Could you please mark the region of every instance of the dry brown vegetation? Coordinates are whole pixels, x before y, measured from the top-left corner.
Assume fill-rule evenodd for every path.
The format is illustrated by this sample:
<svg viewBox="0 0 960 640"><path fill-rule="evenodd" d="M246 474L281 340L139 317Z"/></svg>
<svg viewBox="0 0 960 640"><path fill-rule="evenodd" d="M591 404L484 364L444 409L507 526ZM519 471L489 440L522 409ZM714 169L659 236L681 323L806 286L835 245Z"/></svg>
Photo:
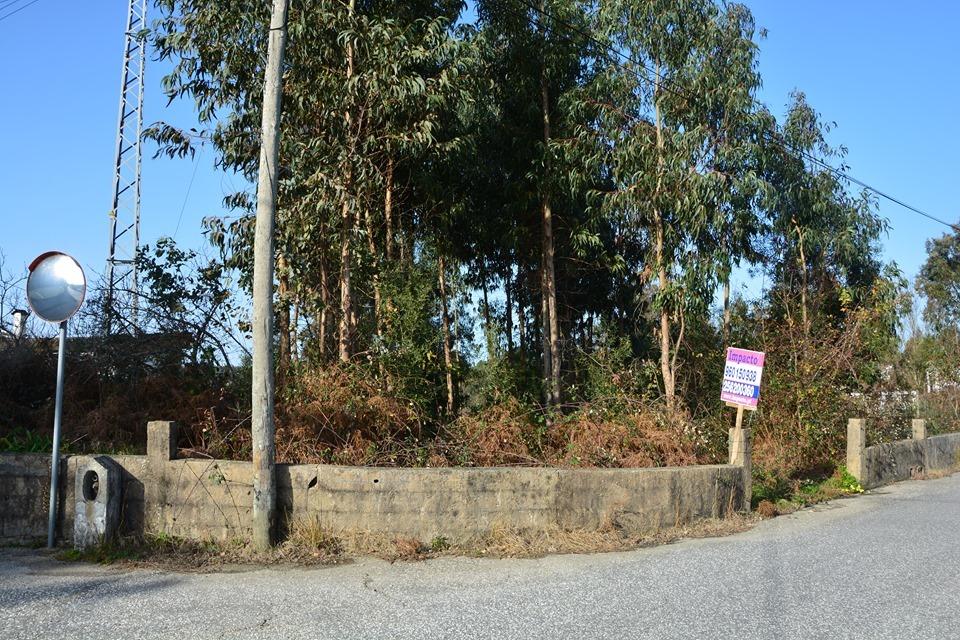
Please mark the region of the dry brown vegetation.
<svg viewBox="0 0 960 640"><path fill-rule="evenodd" d="M162 535L126 538L96 546L84 551L68 550L60 552L59 559L185 571L220 571L237 567L271 565L329 565L350 562L350 557L367 556L390 561L418 561L449 555L498 558L534 558L552 554L578 554L623 551L672 543L684 539L728 536L750 529L759 521L758 517L735 514L726 518L712 519L642 534L627 533L612 525L594 531L550 529L525 531L496 526L488 534L474 539L451 543L441 536L428 543L412 538L365 532L344 532L334 535L322 527L317 518L306 517L290 522L287 540L269 551L257 551L244 541L193 541Z"/></svg>
<svg viewBox="0 0 960 640"><path fill-rule="evenodd" d="M425 420L415 403L388 393L364 377L363 370L347 366L305 370L287 378L278 396L276 419L278 461L289 463L324 463L384 466L460 466L539 465L625 467L691 464L706 460L710 456L685 435L691 432L691 419L681 411L669 414L654 403L636 402L614 409L602 402L571 405L548 422L543 412L509 397L487 407L465 412L443 425ZM115 382L103 375L97 359L76 358L69 363L63 439L71 451L144 451L146 422L157 418L179 422L181 455L246 460L250 455L250 429L242 395L247 389L213 376L187 370L145 372L135 379ZM47 350L36 346L21 353L32 396L18 395L13 383L1 399L10 406L11 422L43 435L49 432L52 421L52 364Z"/></svg>

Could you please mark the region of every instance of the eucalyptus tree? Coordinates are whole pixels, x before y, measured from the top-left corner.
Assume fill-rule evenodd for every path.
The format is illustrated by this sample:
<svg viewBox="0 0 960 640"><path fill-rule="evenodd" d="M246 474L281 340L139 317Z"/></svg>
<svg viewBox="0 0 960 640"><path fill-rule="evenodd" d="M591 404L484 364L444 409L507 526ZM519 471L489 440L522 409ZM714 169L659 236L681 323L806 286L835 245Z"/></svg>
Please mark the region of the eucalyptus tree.
<svg viewBox="0 0 960 640"><path fill-rule="evenodd" d="M760 183L750 165L756 154L758 116L752 97L760 82L755 69L754 25L748 9L739 5L720 6L708 0L681 3L674 0L613 0L597 5L595 31L610 50L597 60L594 79L572 98L583 122L568 150L583 165L608 177L609 186L593 190L594 209L625 237L621 244L623 267L635 275L634 294L640 300L655 283L651 303L658 320L660 372L667 405L675 408L677 371L688 317L706 312L719 279L728 276L731 264L741 257L749 257L759 227L756 218L755 195Z"/></svg>
<svg viewBox="0 0 960 640"><path fill-rule="evenodd" d="M924 299L923 315L928 331L918 332L907 344L904 350L904 360L914 370L918 383L914 382L914 388L931 390L935 387L949 394L950 384L957 381L960 374L960 231L956 230L926 242L927 257L916 278L915 287Z"/></svg>
<svg viewBox="0 0 960 640"><path fill-rule="evenodd" d="M830 127L808 103L803 93L795 92L792 96L780 135L769 141L764 177L766 185L763 207L767 214L770 228L768 252L775 306L789 323L798 325L807 336L816 321L842 322L843 309L863 300L882 273L878 241L888 224L876 214L875 205L865 193L851 194L842 178L824 166L825 162L842 158L846 150L832 148L825 139Z"/></svg>
<svg viewBox="0 0 960 640"><path fill-rule="evenodd" d="M419 160L437 141L434 134L440 114L448 107L458 75L455 51L458 42L449 28L460 4L446 0L405 3L315 0L294 5L290 10L288 60L284 75L285 108L281 146L280 214L278 222L281 304L292 300L314 311L314 330L308 333L319 343L317 353L324 354L336 323L336 357L348 361L355 351L362 316L369 308L377 335L383 332L380 294L381 272L397 252L401 238L414 235L397 215L397 176L410 175L403 165ZM175 61L173 72L164 80L170 97L192 96L220 165L252 178L256 157L259 105L250 98L258 92L263 43L249 28L264 16L257 2L238 2L225 9L193 0L163 0L155 40L160 56ZM248 196L239 193L226 204L240 206L241 217L229 223L211 222L211 235L235 258L234 265L248 272L251 231ZM170 154L185 153L192 141L189 136L168 126L156 126L151 132ZM287 340L289 310L280 313L280 344ZM372 293L372 304L357 299L357 275L364 277L360 290Z"/></svg>
<svg viewBox="0 0 960 640"><path fill-rule="evenodd" d="M727 339L730 321L730 279L733 268L744 263L752 265L762 260L761 245L765 230L761 210L762 198L767 186L762 177L762 167L766 139L774 120L755 100L761 81L757 68L756 26L752 14L744 4L722 4L706 37L699 81L690 88L694 94L691 106L708 130L706 153L701 169L713 179L715 246L718 274L722 288L722 337Z"/></svg>
<svg viewBox="0 0 960 640"><path fill-rule="evenodd" d="M960 229L936 238L928 240L926 244L927 258L921 268L916 280L916 287L925 299L924 318L935 330L950 328L956 329L960 324Z"/></svg>
<svg viewBox="0 0 960 640"><path fill-rule="evenodd" d="M581 84L585 70L589 38L585 36L586 16L584 3L573 0L479 0L477 9L489 49L498 60L493 66L495 95L502 118L498 126L510 137L512 157L503 158L503 178L515 191L522 184L522 193L515 194L514 205L525 208L517 217L527 229L514 229L512 236L539 237L539 246L534 264L540 297L539 314L544 395L547 405L557 405L561 400L562 340L557 268L558 258L557 219L571 213L557 209L558 187L565 169L556 163L553 141L569 132L572 123L562 109L563 96ZM535 226L531 225L531 208L536 211Z"/></svg>

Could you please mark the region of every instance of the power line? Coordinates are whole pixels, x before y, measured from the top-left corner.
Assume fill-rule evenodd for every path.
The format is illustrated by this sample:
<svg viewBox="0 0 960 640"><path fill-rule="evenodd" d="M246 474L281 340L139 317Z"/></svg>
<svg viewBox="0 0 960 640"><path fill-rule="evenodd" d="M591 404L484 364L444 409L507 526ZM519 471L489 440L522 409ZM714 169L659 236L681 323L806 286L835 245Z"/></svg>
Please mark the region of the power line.
<svg viewBox="0 0 960 640"><path fill-rule="evenodd" d="M0 10L5 10L9 7L18 3L23 0L5 0L2 2L0 2Z"/></svg>
<svg viewBox="0 0 960 640"><path fill-rule="evenodd" d="M817 164L830 172L912 212L939 223L960 233L960 225L953 224L926 212L867 183L795 146L783 138L779 131L764 130L763 134L767 140L796 155ZM643 62L618 50L608 43L601 41L589 33L552 13L533 4L527 0L515 0L525 7L567 29L574 32L616 56L619 60L627 62L642 68L655 76L659 87L685 100L695 101L696 97L685 90L678 90L671 86L672 82L667 78ZM642 80L649 80L638 72L616 61L610 60L619 68L633 73ZM753 99L754 105L766 110L766 106Z"/></svg>
<svg viewBox="0 0 960 640"><path fill-rule="evenodd" d="M0 10L4 10L5 9L11 5L15 4L21 1L22 0L5 0L2 2L0 2Z"/></svg>
<svg viewBox="0 0 960 640"><path fill-rule="evenodd" d="M870 185L832 166L827 163L812 156L807 155L808 159L837 175L866 189L902 207L929 219L951 228L955 231L960 232L960 226L946 221L913 206Z"/></svg>
<svg viewBox="0 0 960 640"><path fill-rule="evenodd" d="M23 10L40 0L31 0L31 1L8 13L0 16L0 22Z"/></svg>
<svg viewBox="0 0 960 640"><path fill-rule="evenodd" d="M177 223L172 239L175 240L179 230L184 212L188 202L191 191L200 161L200 154L198 154L194 161L193 171L187 188L182 206L179 214Z"/></svg>

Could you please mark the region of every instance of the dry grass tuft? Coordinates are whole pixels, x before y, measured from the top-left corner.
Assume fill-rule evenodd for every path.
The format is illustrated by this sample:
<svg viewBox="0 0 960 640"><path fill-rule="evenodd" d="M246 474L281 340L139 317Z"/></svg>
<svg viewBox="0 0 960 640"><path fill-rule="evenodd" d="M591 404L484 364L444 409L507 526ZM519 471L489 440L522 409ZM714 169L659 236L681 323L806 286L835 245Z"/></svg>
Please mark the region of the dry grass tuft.
<svg viewBox="0 0 960 640"><path fill-rule="evenodd" d="M409 561L425 559L429 553L429 549L420 541L414 538L400 537L394 539L395 556L390 560L402 560Z"/></svg>
<svg viewBox="0 0 960 640"><path fill-rule="evenodd" d="M281 546L291 553L311 553L316 556L335 556L342 553L342 543L337 537L331 535L322 525L319 516L314 514L293 519L288 525L289 529L288 536Z"/></svg>
<svg viewBox="0 0 960 640"><path fill-rule="evenodd" d="M780 514L775 504L769 500L762 500L757 506L756 511L755 509L757 515L762 518L772 518Z"/></svg>
<svg viewBox="0 0 960 640"><path fill-rule="evenodd" d="M960 466L942 470L926 470L922 472L911 474L911 479L918 480L934 480L948 477L956 473L960 472Z"/></svg>
<svg viewBox="0 0 960 640"><path fill-rule="evenodd" d="M723 519L711 519L685 525L639 534L626 533L615 527L607 527L597 530L580 530L566 531L558 529L533 531L524 531L505 528L495 528L487 535L463 545L458 545L453 548L456 553L463 555L476 555L488 557L523 558L540 557L551 554L588 553L623 551L672 543L685 538L723 537L751 529L760 520L754 516L735 514Z"/></svg>

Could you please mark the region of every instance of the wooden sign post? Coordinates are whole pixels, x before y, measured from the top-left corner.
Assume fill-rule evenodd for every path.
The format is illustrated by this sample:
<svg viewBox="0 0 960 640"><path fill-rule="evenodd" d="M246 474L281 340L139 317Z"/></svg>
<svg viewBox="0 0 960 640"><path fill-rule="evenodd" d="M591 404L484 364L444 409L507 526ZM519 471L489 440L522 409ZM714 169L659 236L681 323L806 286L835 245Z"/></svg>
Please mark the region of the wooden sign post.
<svg viewBox="0 0 960 640"><path fill-rule="evenodd" d="M749 512L751 503L752 473L750 439L749 429L743 429L743 416L745 410L756 410L759 400L760 384L764 363L765 353L747 350L730 347L727 351L721 394L721 398L727 406L736 408L736 427L729 432L729 463L743 468L743 509Z"/></svg>

